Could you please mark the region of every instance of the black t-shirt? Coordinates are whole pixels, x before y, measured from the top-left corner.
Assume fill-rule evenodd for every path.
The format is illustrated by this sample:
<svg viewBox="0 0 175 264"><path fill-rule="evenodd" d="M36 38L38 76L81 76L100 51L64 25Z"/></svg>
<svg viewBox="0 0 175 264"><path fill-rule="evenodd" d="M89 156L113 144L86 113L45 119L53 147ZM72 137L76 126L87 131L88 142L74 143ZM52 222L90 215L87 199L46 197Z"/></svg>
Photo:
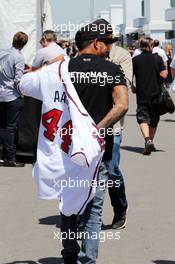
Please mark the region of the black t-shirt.
<svg viewBox="0 0 175 264"><path fill-rule="evenodd" d="M108 61L101 57L95 55L85 54L71 59L69 63L69 71L71 74L71 79L74 84L76 90L82 103L97 125L113 107L112 96L112 92L114 87L118 85L126 85L125 78L120 66L112 63ZM110 160L112 155L113 138L112 136L108 137L107 135L106 140L106 148L104 156L104 160Z"/></svg>
<svg viewBox="0 0 175 264"><path fill-rule="evenodd" d="M158 96L161 90L160 89L160 85L161 81L160 74L161 71L165 70L165 66L163 61L161 57L159 55L144 51L139 55L133 58L133 72L136 78L136 89L137 103L147 102L153 99L157 96Z"/></svg>

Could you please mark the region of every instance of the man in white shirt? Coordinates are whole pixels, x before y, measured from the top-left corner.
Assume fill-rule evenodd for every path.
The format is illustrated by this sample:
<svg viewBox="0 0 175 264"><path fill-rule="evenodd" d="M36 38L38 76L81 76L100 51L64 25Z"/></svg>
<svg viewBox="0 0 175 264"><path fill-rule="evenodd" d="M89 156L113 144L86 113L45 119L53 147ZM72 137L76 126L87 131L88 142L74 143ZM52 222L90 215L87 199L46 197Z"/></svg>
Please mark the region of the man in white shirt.
<svg viewBox="0 0 175 264"><path fill-rule="evenodd" d="M39 68L44 64L56 57L63 54L64 55L66 55L65 51L56 43L57 39L56 33L54 31L50 30L45 30L40 41L40 44L44 47L40 49L39 49L36 54L32 64L32 70L35 70Z"/></svg>
<svg viewBox="0 0 175 264"><path fill-rule="evenodd" d="M133 58L141 54L143 52L139 49L141 48L137 48L137 50L136 48L133 54L132 57Z"/></svg>
<svg viewBox="0 0 175 264"><path fill-rule="evenodd" d="M162 57L163 60L166 67L167 67L167 64L168 58L164 50L163 49L159 47L160 44L159 40L154 40L153 43L153 47L154 47L152 51L153 54L157 53L160 57Z"/></svg>
<svg viewBox="0 0 175 264"><path fill-rule="evenodd" d="M135 47L132 57L133 59L136 55L137 56L141 54L140 46L139 48L140 44L140 42L138 39L137 42L136 40L134 45Z"/></svg>

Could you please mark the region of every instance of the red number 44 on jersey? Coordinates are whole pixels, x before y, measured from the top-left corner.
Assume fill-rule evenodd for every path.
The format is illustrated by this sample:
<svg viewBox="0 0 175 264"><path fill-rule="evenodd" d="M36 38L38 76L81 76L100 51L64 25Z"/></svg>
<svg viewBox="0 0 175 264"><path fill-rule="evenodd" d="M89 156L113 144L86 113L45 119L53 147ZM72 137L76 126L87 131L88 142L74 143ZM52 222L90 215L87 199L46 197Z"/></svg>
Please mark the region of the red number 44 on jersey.
<svg viewBox="0 0 175 264"><path fill-rule="evenodd" d="M49 140L53 142L53 141L55 138L55 136L59 128L58 125L58 123L61 117L62 113L63 112L57 109L53 109L47 112L42 115L42 124L46 129L44 132L44 136ZM69 151L69 148L72 142L70 133L72 126L72 122L70 119L69 121L65 123L62 127L60 131L60 136L63 141L61 145L61 149L66 153L70 152ZM65 133L62 133L63 132Z"/></svg>

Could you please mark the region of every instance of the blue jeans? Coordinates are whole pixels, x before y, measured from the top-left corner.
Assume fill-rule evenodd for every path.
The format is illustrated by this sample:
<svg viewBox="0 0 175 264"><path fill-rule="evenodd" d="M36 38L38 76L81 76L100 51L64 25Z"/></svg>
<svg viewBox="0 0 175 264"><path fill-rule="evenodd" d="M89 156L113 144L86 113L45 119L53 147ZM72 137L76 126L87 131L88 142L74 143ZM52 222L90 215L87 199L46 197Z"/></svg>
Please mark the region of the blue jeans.
<svg viewBox="0 0 175 264"><path fill-rule="evenodd" d="M120 160L120 146L122 139L122 134L121 132L115 135L114 136L114 141L112 155L112 160L110 161L109 170L109 179L117 183L112 186L113 187L108 188L112 207L113 207L114 214L120 217L121 216L126 213L126 212L128 205L126 197L125 189L125 185L123 176L119 168Z"/></svg>
<svg viewBox="0 0 175 264"><path fill-rule="evenodd" d="M106 188L106 184L108 179L109 161L106 161L101 163L99 170L98 177L98 184L95 196L91 202L87 206L85 211L81 217L80 215L80 223L83 228L82 237L82 244L80 254L79 252L78 264L86 263L87 264L95 264L97 259L99 243L99 234L101 230L101 226L102 222L101 218ZM63 258L67 257L76 257L79 251L79 247L76 238L71 240L67 239L63 241L63 245L64 249L62 251ZM68 230L73 231L71 232L76 232L76 228L78 227L78 220L77 216L73 215L68 217L61 215L62 224L61 225L61 232L68 232Z"/></svg>
<svg viewBox="0 0 175 264"><path fill-rule="evenodd" d="M85 213L81 218L84 223L84 227L83 230L85 234L88 233L91 237L86 237L82 239L82 243L81 250L79 256L78 264L84 264L82 263L91 264L95 264L98 255L99 239L92 239L91 236L95 231L98 236L100 234L102 221L101 219L104 200L106 188L102 189L98 186L96 194L94 198L86 209ZM127 209L128 205L125 192L125 188L124 179L122 174L119 168L120 158L120 146L122 138L122 134L120 133L114 136L114 141L112 153L112 160L110 161L102 162L99 172L99 181L104 181L111 180L107 183L113 183L112 187L109 188L109 192L112 206L113 206L114 214L117 214L119 216L125 214Z"/></svg>
<svg viewBox="0 0 175 264"><path fill-rule="evenodd" d="M109 161L105 161L101 163L98 176L98 182L99 182L94 199L90 202L85 211L81 219L83 223L83 232L84 236L82 239L82 243L81 250L79 255L78 264L84 264L82 263L91 264L95 264L98 255L99 241L99 235L101 230L102 220L102 213L105 195L106 189L106 184L108 179L109 173ZM94 234L97 238L94 239Z"/></svg>

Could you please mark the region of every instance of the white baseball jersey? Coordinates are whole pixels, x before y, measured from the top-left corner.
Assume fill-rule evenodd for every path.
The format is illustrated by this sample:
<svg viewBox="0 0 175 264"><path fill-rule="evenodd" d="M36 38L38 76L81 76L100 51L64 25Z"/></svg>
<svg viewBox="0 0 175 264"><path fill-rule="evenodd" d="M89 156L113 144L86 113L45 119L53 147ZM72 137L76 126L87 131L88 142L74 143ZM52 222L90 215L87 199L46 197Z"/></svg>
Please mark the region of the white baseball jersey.
<svg viewBox="0 0 175 264"><path fill-rule="evenodd" d="M37 186L37 190L40 198L45 199L60 199L59 207L61 212L66 216L83 212L88 202L94 197L96 188L96 178L101 159L104 151L104 141L98 136L98 132L92 119L87 112L82 104L70 79L68 71L68 60L60 63L59 62L43 68L39 71L26 74L22 77L19 88L20 92L25 95L38 99L42 101L42 116L40 124L37 152L37 159L33 171L33 175Z"/></svg>

